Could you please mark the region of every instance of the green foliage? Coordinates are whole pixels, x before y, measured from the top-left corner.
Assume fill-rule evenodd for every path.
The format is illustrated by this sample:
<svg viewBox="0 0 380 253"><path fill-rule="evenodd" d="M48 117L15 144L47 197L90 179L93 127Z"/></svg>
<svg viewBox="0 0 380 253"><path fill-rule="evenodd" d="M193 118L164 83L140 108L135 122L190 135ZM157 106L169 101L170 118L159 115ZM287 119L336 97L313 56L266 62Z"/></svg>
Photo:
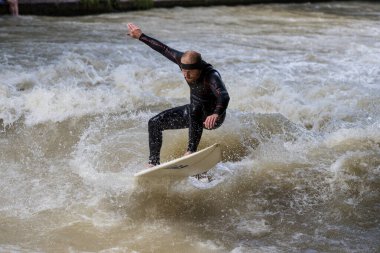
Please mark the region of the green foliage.
<svg viewBox="0 0 380 253"><path fill-rule="evenodd" d="M111 8L112 6L112 0L80 0L80 3L88 9L90 10L95 9L102 7L106 7Z"/></svg>
<svg viewBox="0 0 380 253"><path fill-rule="evenodd" d="M118 3L120 1L114 0L80 0L80 4L85 7L85 9L92 11L105 8L111 9L115 6L117 9ZM154 5L154 1L152 0L131 0L131 3L134 9L144 10L145 9L149 9L153 7Z"/></svg>
<svg viewBox="0 0 380 253"><path fill-rule="evenodd" d="M154 5L153 0L134 0L134 4L137 9L149 9L153 7Z"/></svg>
<svg viewBox="0 0 380 253"><path fill-rule="evenodd" d="M101 0L80 0L80 3L85 6L89 8L98 6L99 5L99 1Z"/></svg>

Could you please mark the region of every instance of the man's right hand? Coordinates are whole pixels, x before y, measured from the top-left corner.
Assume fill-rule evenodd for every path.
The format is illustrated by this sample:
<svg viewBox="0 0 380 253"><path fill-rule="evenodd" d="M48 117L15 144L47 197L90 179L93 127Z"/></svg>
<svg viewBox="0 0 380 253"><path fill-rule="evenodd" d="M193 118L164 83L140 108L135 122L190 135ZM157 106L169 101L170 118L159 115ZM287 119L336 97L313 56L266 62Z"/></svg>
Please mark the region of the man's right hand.
<svg viewBox="0 0 380 253"><path fill-rule="evenodd" d="M132 38L139 39L142 33L141 29L139 27L132 23L129 23L127 24L129 32L128 35L132 37Z"/></svg>

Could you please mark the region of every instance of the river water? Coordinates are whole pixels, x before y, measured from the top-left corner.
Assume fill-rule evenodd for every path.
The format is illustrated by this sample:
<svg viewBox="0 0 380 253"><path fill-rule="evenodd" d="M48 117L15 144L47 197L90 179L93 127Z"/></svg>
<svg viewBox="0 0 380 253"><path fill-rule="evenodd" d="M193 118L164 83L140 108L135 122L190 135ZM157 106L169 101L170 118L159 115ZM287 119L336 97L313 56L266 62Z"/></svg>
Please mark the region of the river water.
<svg viewBox="0 0 380 253"><path fill-rule="evenodd" d="M0 186L0 252L245 252L380 252L380 5L373 3L335 3L291 5L260 5L233 7L154 9L146 11L79 17L0 17ZM189 89L177 67L142 43L126 36L127 22L135 22L148 34L179 50L197 50L220 71L231 97L225 124L217 130L204 132L200 149L219 141L223 151L223 161L210 171L214 181L206 183L190 178L177 182L138 183L133 180L133 174L143 169L148 157L147 126L148 119L162 110L187 103L189 99ZM186 130L165 131L162 160L169 160L184 153L188 142Z"/></svg>

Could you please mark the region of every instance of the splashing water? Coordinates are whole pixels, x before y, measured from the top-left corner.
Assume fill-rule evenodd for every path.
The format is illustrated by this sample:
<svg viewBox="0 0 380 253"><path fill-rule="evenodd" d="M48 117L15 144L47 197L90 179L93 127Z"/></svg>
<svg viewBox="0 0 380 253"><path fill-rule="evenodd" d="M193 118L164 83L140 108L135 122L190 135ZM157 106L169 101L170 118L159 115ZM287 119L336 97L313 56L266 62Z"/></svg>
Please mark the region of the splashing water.
<svg viewBox="0 0 380 253"><path fill-rule="evenodd" d="M379 252L380 224L380 84L380 7L374 3L342 3L285 5L258 5L239 7L177 8L70 18L25 16L15 19L1 16L0 67L0 181L0 251L9 252L336 252ZM197 50L220 71L231 96L226 122L219 130L203 132L200 149L218 141L223 148L223 161L210 171L214 179L211 183L203 183L191 178L176 182L158 181L158 187L135 184L133 174L142 169L148 155L147 124L149 118L164 109L188 103L189 91L177 67L140 42L126 38L127 22L135 22L148 34L179 50ZM163 161L183 155L187 142L187 130L164 131Z"/></svg>

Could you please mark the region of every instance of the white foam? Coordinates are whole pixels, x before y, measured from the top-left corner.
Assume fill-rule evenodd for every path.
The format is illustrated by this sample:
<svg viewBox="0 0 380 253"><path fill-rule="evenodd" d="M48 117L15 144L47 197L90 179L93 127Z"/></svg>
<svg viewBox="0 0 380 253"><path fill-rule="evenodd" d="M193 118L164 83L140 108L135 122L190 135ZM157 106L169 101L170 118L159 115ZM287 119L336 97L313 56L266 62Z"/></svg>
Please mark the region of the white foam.
<svg viewBox="0 0 380 253"><path fill-rule="evenodd" d="M2 244L1 246L0 244L0 252L13 253L42 253L45 251L33 249L26 247L24 247L17 245Z"/></svg>
<svg viewBox="0 0 380 253"><path fill-rule="evenodd" d="M370 145L376 145L376 143L380 143L380 127L378 122L374 124L363 127L347 128L337 130L329 135L328 135L325 141L326 146L330 148L343 149L359 149L360 147L364 147Z"/></svg>
<svg viewBox="0 0 380 253"><path fill-rule="evenodd" d="M211 252L221 252L225 251L225 248L221 245L213 241L209 240L205 241L199 241L195 243L196 245L196 250L199 251L204 252L202 251Z"/></svg>
<svg viewBox="0 0 380 253"><path fill-rule="evenodd" d="M89 115L105 112L112 112L122 104L121 98L116 91L109 90L108 88L93 90L86 90L76 87L56 87L58 88L46 89L37 88L24 97L24 108L27 113L25 119L26 124L31 125L48 121L59 122L69 117Z"/></svg>
<svg viewBox="0 0 380 253"><path fill-rule="evenodd" d="M24 116L26 124L33 125L49 121L58 122L73 117L114 112L119 112L123 110L137 110L148 105L156 105L166 100L165 96L157 96L157 93L164 92L163 85L165 81L178 83L176 79L172 80L168 72L154 72L149 68L139 68L131 64L111 68L103 62L98 63L97 59L83 56L72 53L66 53L56 64L40 67L28 72L7 72L0 75L0 80L7 80L7 85L1 83L0 96L0 108L2 108L0 116L5 124L10 124ZM166 95L170 94L178 98L182 98L187 90L182 87L177 89L167 89ZM18 86L22 91L16 90Z"/></svg>
<svg viewBox="0 0 380 253"><path fill-rule="evenodd" d="M274 246L260 246L250 247L244 246L240 246L235 248L229 253L279 253L284 251Z"/></svg>
<svg viewBox="0 0 380 253"><path fill-rule="evenodd" d="M252 236L262 236L269 233L272 229L270 225L264 219L258 220L247 220L243 219L242 221L237 224L236 223L237 228L240 232L247 233L248 233Z"/></svg>
<svg viewBox="0 0 380 253"><path fill-rule="evenodd" d="M127 192L131 190L134 180L133 175L144 163L142 159L147 157L146 152L146 143L141 141L140 132L141 124L146 124L149 114L143 113L138 114L127 114L119 116L107 117L100 117L94 122L90 126L83 134L72 155L73 158L70 163L76 173L80 175L86 183L95 186L102 191ZM124 164L122 160L117 160L115 164L111 164L115 159L115 151L126 157ZM123 124L123 122L129 122L129 127ZM112 172L111 166L119 172Z"/></svg>

